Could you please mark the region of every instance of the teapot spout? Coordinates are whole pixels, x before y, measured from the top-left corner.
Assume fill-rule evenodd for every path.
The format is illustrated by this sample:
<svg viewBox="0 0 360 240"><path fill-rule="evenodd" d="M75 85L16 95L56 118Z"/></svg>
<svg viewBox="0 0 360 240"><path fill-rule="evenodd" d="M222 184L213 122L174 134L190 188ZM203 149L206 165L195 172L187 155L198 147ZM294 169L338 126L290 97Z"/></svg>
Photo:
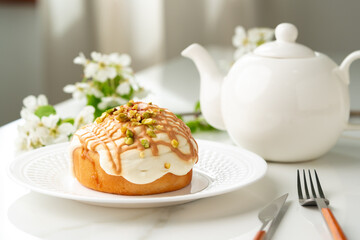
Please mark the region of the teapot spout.
<svg viewBox="0 0 360 240"><path fill-rule="evenodd" d="M181 52L182 56L189 58L193 60L200 74L200 98L201 110L204 117L209 124L216 128L221 130L225 130L225 125L222 117L221 106L221 91L223 76L218 69L214 60L204 48L200 45L195 43L191 45Z"/></svg>

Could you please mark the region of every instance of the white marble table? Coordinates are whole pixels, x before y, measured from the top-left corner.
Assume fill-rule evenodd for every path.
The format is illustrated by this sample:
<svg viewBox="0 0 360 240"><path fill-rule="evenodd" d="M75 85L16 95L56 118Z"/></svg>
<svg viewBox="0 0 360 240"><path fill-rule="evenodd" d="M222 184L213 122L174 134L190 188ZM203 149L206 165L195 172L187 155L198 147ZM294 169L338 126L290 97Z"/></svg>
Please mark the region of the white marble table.
<svg viewBox="0 0 360 240"><path fill-rule="evenodd" d="M296 169L316 168L320 176L325 193L331 201L331 208L349 239L357 239L360 235L360 229L357 222L360 209L360 132L351 132L341 137L335 147L324 156L313 161L289 164L279 163L268 163L268 171L262 180L234 192L181 205L169 207L142 209L121 209L92 206L68 200L43 195L29 191L10 180L7 174L7 166L15 157L14 144L17 120L0 128L0 150L1 154L0 183L0 239L149 239L251 239L261 225L257 217L258 211L269 201L287 192L289 193L286 211L282 211L282 220L272 239L331 239L322 217L316 208L306 209L300 206L297 201L296 182ZM196 70L189 61L179 58L165 64L159 65L142 72L137 75L142 84L151 89L153 93L149 97L154 102L163 102L168 108L183 111L190 110L197 98L198 84ZM194 137L232 143L225 132L196 134ZM58 111L71 115L76 111L71 100L58 105Z"/></svg>

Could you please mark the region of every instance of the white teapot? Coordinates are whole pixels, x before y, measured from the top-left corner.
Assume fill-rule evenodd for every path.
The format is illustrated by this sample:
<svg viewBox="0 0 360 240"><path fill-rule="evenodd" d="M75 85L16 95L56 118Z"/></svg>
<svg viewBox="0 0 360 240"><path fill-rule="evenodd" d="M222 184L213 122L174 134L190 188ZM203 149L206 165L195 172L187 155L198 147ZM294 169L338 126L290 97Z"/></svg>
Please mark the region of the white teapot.
<svg viewBox="0 0 360 240"><path fill-rule="evenodd" d="M193 44L183 50L182 55L193 60L199 70L201 79L200 88L200 100L203 116L214 127L223 130L227 130L230 136L235 143L258 154L267 160L283 162L291 162L308 160L317 158L327 152L336 142L342 131L351 127L348 123L349 115L349 66L355 60L360 58L360 51L352 52L339 66L327 56L295 42L298 32L294 25L287 23L282 23L275 28L276 41L263 44L250 53L236 61L225 78L221 75L214 61L203 47L197 44Z"/></svg>

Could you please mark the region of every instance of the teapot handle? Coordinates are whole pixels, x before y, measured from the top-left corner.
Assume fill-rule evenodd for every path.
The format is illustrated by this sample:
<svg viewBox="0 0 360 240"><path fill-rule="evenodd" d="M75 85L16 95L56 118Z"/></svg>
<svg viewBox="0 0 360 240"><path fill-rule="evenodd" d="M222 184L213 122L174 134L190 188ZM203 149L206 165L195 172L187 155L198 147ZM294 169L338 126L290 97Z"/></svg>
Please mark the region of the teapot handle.
<svg viewBox="0 0 360 240"><path fill-rule="evenodd" d="M360 50L359 50L350 54L344 59L339 68L340 71L339 71L342 75L342 77L345 83L348 84L350 83L349 78L349 69L352 62L358 59L360 59ZM345 130L360 130L360 124L353 124L347 123L346 127L345 125Z"/></svg>

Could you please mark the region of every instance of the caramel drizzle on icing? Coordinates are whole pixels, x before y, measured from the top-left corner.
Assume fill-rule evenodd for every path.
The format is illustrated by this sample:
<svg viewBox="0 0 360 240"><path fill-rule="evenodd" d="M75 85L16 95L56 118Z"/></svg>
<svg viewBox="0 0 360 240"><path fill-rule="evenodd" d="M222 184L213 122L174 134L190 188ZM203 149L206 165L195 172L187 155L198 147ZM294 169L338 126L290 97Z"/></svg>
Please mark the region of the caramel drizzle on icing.
<svg viewBox="0 0 360 240"><path fill-rule="evenodd" d="M101 123L93 123L92 128L88 125L83 127L87 131L83 134L75 133L76 137L77 135L84 149L95 151L97 146L102 145L106 151L109 159L111 159L112 169L117 175L121 175L121 154L132 149L137 149L141 151L145 150L144 146L141 143L141 139L147 139L153 156L159 156L159 151L158 146L161 145L166 146L172 151L181 159L185 161L189 161L197 156L198 152L198 147L196 142L192 136L190 130L187 125L182 122L176 115L166 109L162 109L152 119L156 120L156 125L163 125L162 129L155 128L153 131L157 134L163 133L168 135L169 142L148 136L145 131L149 128L145 125L133 126L130 121L122 122L116 120L114 115L109 115ZM125 124L128 124L127 129L131 130L134 134L134 143L128 146L124 141L118 145L114 143L127 135L120 130ZM177 135L182 136L187 142L190 149L188 154L184 153L177 148L173 147L171 140L179 141ZM141 102L135 102L139 107L138 111L143 112L150 110L160 109L157 105L151 105ZM114 159L107 144L113 145L116 150L115 157ZM127 110L131 110L131 107L124 106Z"/></svg>

